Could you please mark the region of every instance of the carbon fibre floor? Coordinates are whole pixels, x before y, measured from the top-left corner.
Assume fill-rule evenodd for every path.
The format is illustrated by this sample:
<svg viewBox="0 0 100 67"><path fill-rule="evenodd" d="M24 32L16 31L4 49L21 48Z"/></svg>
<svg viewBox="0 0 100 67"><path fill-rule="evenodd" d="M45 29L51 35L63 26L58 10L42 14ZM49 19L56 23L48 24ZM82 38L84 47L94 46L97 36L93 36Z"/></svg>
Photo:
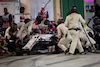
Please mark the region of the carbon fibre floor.
<svg viewBox="0 0 100 67"><path fill-rule="evenodd" d="M61 54L57 54L49 55L43 54L45 55L37 55L23 56L14 56L4 57L0 57L0 67L100 67L100 54L97 54L89 53L85 55L64 55L63 53Z"/></svg>

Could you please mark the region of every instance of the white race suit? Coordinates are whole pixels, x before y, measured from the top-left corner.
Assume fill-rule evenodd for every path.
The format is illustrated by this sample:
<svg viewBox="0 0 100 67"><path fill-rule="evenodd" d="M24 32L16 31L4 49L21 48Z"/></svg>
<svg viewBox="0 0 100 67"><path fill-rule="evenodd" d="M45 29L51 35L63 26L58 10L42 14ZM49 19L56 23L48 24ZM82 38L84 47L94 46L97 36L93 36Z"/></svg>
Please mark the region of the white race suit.
<svg viewBox="0 0 100 67"><path fill-rule="evenodd" d="M88 48L91 44L92 42L92 44L96 44L96 41L87 34L90 32L94 35L94 33L91 28L89 28L86 24L83 31L83 29L81 23L80 24L81 31L80 34L80 38L83 46L86 46ZM86 42L86 45L83 44ZM85 31L84 32L84 30L85 30ZM87 38L87 36L88 36L88 37ZM88 38L89 38L89 39L88 40ZM90 41L89 42L89 40L90 40ZM91 40L91 43L90 42Z"/></svg>
<svg viewBox="0 0 100 67"><path fill-rule="evenodd" d="M72 40L72 38L70 34L69 33L68 29L65 25L64 23L61 24L57 26L58 37L60 40L58 44L59 47L64 51L68 50L66 49L69 48L69 44Z"/></svg>
<svg viewBox="0 0 100 67"><path fill-rule="evenodd" d="M26 35L30 34L31 30L32 32L32 27L33 23L32 25L33 21L31 21L25 24L24 22L21 22L17 24L20 29L18 33L18 37L23 40L23 39ZM21 25L22 24L24 25Z"/></svg>
<svg viewBox="0 0 100 67"><path fill-rule="evenodd" d="M80 31L79 28L79 22L81 22L83 24L87 23L85 21L80 14L75 13L71 13L71 14L67 16L65 22L65 26L68 27L69 30L72 37L72 41L69 52L70 53L74 54L76 47L79 51L80 52L84 52L83 48L80 41L79 36Z"/></svg>

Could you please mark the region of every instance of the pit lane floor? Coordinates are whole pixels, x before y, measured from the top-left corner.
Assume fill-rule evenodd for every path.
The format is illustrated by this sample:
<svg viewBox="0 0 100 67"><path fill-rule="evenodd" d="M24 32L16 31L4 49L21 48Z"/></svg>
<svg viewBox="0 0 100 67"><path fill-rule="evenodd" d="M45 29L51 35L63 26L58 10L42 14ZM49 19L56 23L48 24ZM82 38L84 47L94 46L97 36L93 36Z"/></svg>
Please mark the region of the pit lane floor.
<svg viewBox="0 0 100 67"><path fill-rule="evenodd" d="M85 55L64 55L64 53L60 54L55 54L49 55L45 54L41 55L35 55L21 56L11 56L1 57L0 55L0 67L100 67L100 54L89 53Z"/></svg>

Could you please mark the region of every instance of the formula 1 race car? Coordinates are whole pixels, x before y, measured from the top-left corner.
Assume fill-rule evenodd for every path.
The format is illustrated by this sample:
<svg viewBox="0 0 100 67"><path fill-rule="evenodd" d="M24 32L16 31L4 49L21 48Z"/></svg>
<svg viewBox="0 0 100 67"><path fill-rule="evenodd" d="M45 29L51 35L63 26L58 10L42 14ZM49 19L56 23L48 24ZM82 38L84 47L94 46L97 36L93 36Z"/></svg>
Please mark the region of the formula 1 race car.
<svg viewBox="0 0 100 67"><path fill-rule="evenodd" d="M58 53L59 52L58 48L59 49L57 45L58 40L57 42L57 36L53 34L35 34L37 35L33 35L26 45L22 48L24 54L25 53L30 54L43 53L51 53L49 52L54 53L54 52Z"/></svg>

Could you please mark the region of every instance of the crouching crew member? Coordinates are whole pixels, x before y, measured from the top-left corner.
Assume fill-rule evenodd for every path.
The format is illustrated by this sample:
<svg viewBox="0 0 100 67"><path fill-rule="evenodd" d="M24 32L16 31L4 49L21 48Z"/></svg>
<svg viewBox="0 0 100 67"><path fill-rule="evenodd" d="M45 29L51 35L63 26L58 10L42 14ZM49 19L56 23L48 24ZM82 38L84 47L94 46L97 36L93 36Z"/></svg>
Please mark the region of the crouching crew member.
<svg viewBox="0 0 100 67"><path fill-rule="evenodd" d="M17 38L17 32L18 34L17 24L16 23L12 23L10 28L9 26L6 30L5 35L6 40L8 43L8 51L13 52L14 52L16 48L16 43L15 45Z"/></svg>
<svg viewBox="0 0 100 67"><path fill-rule="evenodd" d="M5 37L2 36L2 28L0 26L0 46L3 41L4 39L5 41Z"/></svg>
<svg viewBox="0 0 100 67"><path fill-rule="evenodd" d="M26 18L24 22L20 22L24 25L21 26L17 36L23 41L23 39L26 35L30 35L30 33L32 30L32 21L31 20L27 18L27 20ZM18 24L17 24L18 26L20 25Z"/></svg>
<svg viewBox="0 0 100 67"><path fill-rule="evenodd" d="M60 40L58 44L58 45L65 53L65 55L68 51L70 41L71 43L72 38L70 34L69 33L68 29L65 25L63 19L60 19L57 21L58 25L57 27L58 37Z"/></svg>
<svg viewBox="0 0 100 67"><path fill-rule="evenodd" d="M10 27L7 28L5 34L5 38L10 39L12 37L16 37L18 32L17 25L16 23L12 23Z"/></svg>

